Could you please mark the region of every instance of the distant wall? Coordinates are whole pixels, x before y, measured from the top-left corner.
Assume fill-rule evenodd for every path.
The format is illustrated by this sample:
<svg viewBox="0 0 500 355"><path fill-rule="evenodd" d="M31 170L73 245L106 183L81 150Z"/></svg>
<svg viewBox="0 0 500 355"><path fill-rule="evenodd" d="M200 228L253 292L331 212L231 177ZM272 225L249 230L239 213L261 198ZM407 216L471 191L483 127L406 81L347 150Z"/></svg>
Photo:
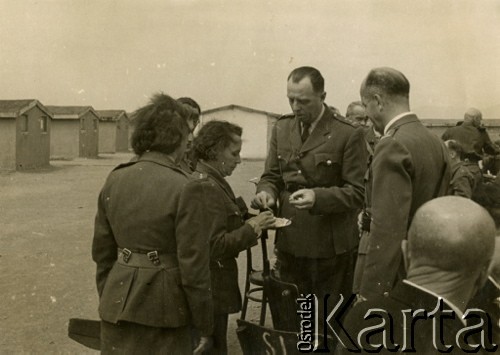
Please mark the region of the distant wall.
<svg viewBox="0 0 500 355"><path fill-rule="evenodd" d="M13 118L0 118L0 170L15 170L16 166L16 120Z"/></svg>

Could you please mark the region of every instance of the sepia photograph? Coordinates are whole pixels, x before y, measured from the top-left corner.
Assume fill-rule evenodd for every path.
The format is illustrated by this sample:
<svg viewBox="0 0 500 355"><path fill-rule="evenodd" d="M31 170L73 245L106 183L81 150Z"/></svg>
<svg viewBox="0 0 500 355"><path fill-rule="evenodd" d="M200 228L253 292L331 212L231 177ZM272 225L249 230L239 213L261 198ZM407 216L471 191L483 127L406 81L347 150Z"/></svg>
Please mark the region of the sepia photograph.
<svg viewBox="0 0 500 355"><path fill-rule="evenodd" d="M500 1L496 0L252 0L0 0L0 340L0 354L289 354L321 352L334 354L412 352L419 354L452 353L496 353L500 344L500 177Z"/></svg>

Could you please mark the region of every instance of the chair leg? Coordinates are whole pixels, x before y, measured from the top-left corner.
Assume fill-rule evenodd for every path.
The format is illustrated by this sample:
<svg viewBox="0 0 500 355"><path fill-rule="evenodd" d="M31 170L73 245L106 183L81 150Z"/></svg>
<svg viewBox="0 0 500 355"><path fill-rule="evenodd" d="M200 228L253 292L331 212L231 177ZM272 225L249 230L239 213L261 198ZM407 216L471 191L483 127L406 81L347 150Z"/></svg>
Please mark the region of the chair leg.
<svg viewBox="0 0 500 355"><path fill-rule="evenodd" d="M249 297L248 299L248 294L250 286L250 283L248 275L247 276L245 284L245 289L243 295L244 295L243 300L242 309L240 319L241 319L245 320L246 318L247 309L248 305Z"/></svg>
<svg viewBox="0 0 500 355"><path fill-rule="evenodd" d="M262 294L261 308L259 324L260 326L264 326L266 317L267 300L267 296L265 292L265 290L263 287Z"/></svg>

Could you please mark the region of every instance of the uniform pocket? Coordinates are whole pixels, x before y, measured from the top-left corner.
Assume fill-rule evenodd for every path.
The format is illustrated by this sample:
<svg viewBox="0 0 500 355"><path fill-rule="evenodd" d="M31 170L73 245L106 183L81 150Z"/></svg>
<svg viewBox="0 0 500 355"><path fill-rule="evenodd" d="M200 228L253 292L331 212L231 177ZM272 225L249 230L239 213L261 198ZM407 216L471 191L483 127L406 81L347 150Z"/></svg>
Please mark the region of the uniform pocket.
<svg viewBox="0 0 500 355"><path fill-rule="evenodd" d="M322 186L332 186L340 184L341 172L341 166L342 160L340 154L328 153L317 153L313 155L316 168L316 172L315 174L317 182Z"/></svg>

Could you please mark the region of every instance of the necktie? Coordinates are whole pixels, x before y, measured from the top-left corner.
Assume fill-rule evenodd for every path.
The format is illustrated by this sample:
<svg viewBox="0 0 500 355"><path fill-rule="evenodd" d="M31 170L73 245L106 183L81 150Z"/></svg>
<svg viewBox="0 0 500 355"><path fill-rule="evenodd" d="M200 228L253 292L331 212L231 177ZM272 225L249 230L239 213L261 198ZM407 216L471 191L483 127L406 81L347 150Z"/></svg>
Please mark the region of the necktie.
<svg viewBox="0 0 500 355"><path fill-rule="evenodd" d="M309 123L303 123L302 126L302 130L301 139L303 143L306 141L310 134L309 131L311 124Z"/></svg>

